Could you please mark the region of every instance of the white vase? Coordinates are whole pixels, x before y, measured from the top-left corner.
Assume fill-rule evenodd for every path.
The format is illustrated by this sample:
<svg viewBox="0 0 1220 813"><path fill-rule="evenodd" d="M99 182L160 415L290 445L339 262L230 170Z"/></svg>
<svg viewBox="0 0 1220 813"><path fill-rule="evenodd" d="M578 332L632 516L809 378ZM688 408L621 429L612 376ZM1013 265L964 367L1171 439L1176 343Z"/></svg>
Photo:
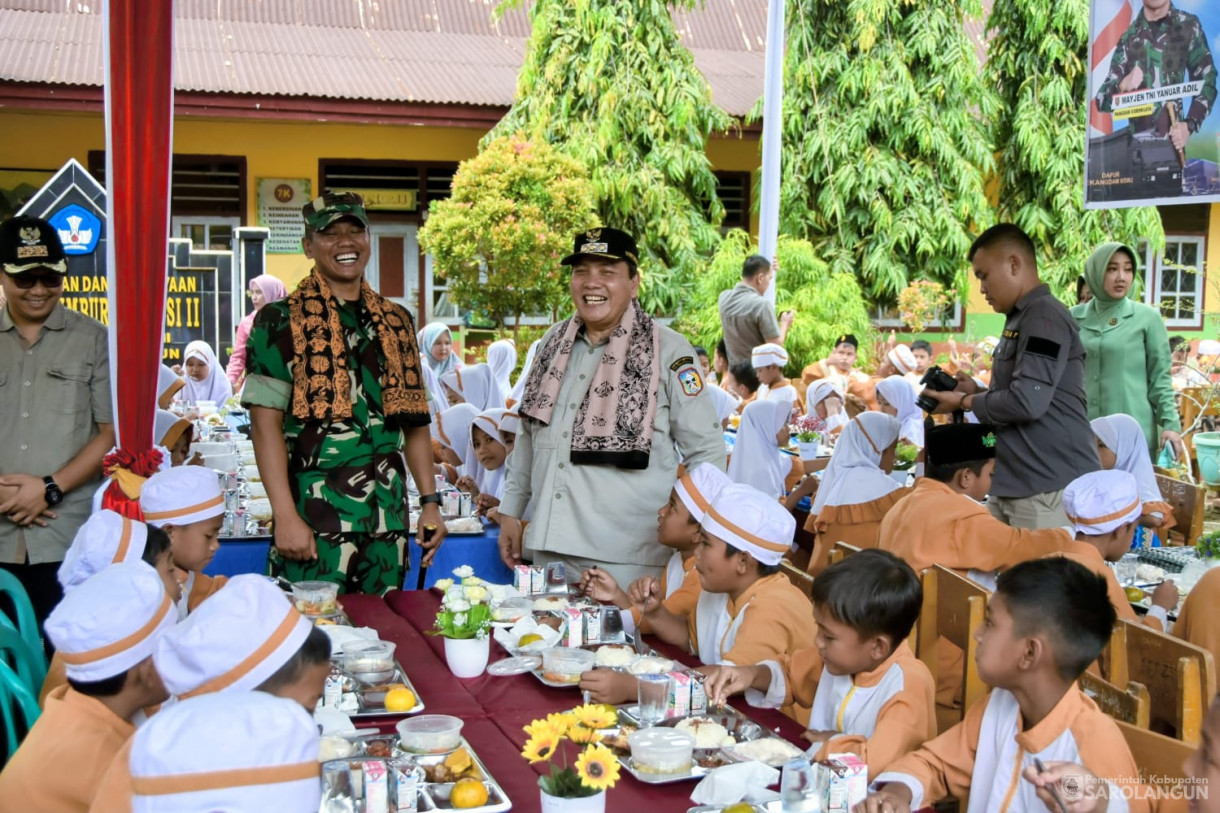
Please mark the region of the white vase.
<svg viewBox="0 0 1220 813"><path fill-rule="evenodd" d="M820 443L816 441L810 442L805 442L797 441L801 461L809 460L813 460L817 458L819 453Z"/></svg>
<svg viewBox="0 0 1220 813"><path fill-rule="evenodd" d="M572 798L566 798L553 796L540 789L542 813L605 813L606 795L604 790L592 796Z"/></svg>
<svg viewBox="0 0 1220 813"><path fill-rule="evenodd" d="M444 638L444 646L446 659L450 669L457 678L473 678L482 675L488 663L490 639L486 638L456 639Z"/></svg>

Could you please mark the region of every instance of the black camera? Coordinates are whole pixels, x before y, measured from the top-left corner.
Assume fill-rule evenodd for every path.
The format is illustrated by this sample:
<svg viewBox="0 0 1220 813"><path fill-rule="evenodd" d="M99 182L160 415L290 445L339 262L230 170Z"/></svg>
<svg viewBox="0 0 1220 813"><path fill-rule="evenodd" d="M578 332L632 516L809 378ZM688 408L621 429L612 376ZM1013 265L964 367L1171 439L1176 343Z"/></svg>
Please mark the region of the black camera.
<svg viewBox="0 0 1220 813"><path fill-rule="evenodd" d="M938 392L946 392L954 390L958 384L956 378L935 365L928 368L919 382L922 388ZM931 413L939 406L938 402L921 393L916 399L916 403L923 411Z"/></svg>

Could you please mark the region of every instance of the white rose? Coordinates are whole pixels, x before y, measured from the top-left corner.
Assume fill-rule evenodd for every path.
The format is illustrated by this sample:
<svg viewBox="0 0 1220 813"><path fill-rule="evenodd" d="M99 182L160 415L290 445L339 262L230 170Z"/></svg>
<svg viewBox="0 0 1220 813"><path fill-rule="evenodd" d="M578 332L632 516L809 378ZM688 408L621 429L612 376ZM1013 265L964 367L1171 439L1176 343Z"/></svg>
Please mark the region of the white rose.
<svg viewBox="0 0 1220 813"><path fill-rule="evenodd" d="M435 582L434 587L444 592L454 585L454 581L451 579L440 579Z"/></svg>
<svg viewBox="0 0 1220 813"><path fill-rule="evenodd" d="M469 611L470 607L470 602L463 599L454 599L447 602L447 609L451 611L460 613L461 612Z"/></svg>
<svg viewBox="0 0 1220 813"><path fill-rule="evenodd" d="M464 613L457 613L453 619L453 625L456 627L462 627L466 623L467 617Z"/></svg>
<svg viewBox="0 0 1220 813"><path fill-rule="evenodd" d="M472 602L481 602L486 600L488 596L488 591L483 587L475 585L464 587L466 599Z"/></svg>
<svg viewBox="0 0 1220 813"><path fill-rule="evenodd" d="M475 575L472 567L468 565L463 565L453 570L453 574L458 577L463 579Z"/></svg>

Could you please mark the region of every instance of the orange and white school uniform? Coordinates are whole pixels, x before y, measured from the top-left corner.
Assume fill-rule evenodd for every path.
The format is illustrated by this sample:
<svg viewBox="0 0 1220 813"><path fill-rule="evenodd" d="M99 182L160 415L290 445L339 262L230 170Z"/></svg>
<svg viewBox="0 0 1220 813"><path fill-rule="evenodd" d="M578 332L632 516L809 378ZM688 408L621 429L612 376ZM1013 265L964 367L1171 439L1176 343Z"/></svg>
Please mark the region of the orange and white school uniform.
<svg viewBox="0 0 1220 813"><path fill-rule="evenodd" d="M168 525L183 526L220 516L225 513L225 499L215 472L205 467L183 466L159 471L144 483L140 497L140 506L147 524L159 527ZM189 571L178 605L180 618L184 618L224 585L227 580L224 576L212 577L196 571Z"/></svg>
<svg viewBox="0 0 1220 813"><path fill-rule="evenodd" d="M86 813L110 759L136 731L132 721L120 718L103 702L64 685L49 693L43 712L0 775L0 813ZM159 636L177 621L176 612L159 574L148 564L139 561L113 564L69 593L49 616L44 630L61 655L68 679L92 683L121 675L150 656Z"/></svg>
<svg viewBox="0 0 1220 813"><path fill-rule="evenodd" d="M936 736L935 689L931 673L904 641L874 670L853 675L831 675L824 667L816 647L799 651L786 658L763 661L772 673L771 683L766 693L747 689L746 698L751 705L773 708L792 703L810 707L809 730L839 732L823 744L813 759L823 760L833 753L854 753L868 764L870 780L875 777L896 759L912 751Z"/></svg>
<svg viewBox="0 0 1220 813"><path fill-rule="evenodd" d="M317 729L310 714L296 702L257 691L205 695L178 703L157 715L134 735L130 763L134 793L132 808L135 813L177 813L181 811L318 811L322 788Z"/></svg>
<svg viewBox="0 0 1220 813"><path fill-rule="evenodd" d="M806 415L817 415L816 406L832 396L839 401L839 408L837 412L832 413L827 408L827 415L824 420L828 435L839 435L850 420L846 413L845 404L845 395L844 390L828 379L821 379L808 388L806 396Z"/></svg>
<svg viewBox="0 0 1220 813"><path fill-rule="evenodd" d="M756 400L748 405L743 412L733 452L730 458L727 471L730 480L736 483L748 485L776 499L782 498L787 491L787 483L791 481L795 468L799 467L803 476L803 468L797 459L781 452L778 447L777 435L788 423L790 415L789 406L786 402Z"/></svg>
<svg viewBox="0 0 1220 813"><path fill-rule="evenodd" d="M252 692L294 657L309 635L313 624L301 614L283 592L260 575L246 574L233 577L214 598L160 637L153 652L154 663L168 691L178 702L213 693ZM129 762L134 742L128 741L114 756L101 778L90 810L94 813L131 813L133 788Z"/></svg>
<svg viewBox="0 0 1220 813"><path fill-rule="evenodd" d="M901 423L894 417L876 412L865 412L847 424L841 433L814 500L805 529L815 534L815 543L807 571L815 576L828 566L830 552L836 542L845 542L861 548L877 547L880 522L893 506L910 491L880 468L881 453L898 439Z"/></svg>
<svg viewBox="0 0 1220 813"><path fill-rule="evenodd" d="M1140 516L1150 527L1167 530L1177 524L1172 507L1165 502L1156 479L1147 448L1147 442L1139 422L1130 415L1120 413L1094 419L1091 424L1094 434L1117 457L1113 471L1122 470L1132 475L1136 479L1141 505Z"/></svg>
<svg viewBox="0 0 1220 813"><path fill-rule="evenodd" d="M804 404L799 391L788 379L782 378L780 383L774 386L763 384L758 389L757 400L777 400L789 404L789 415L794 410L804 413ZM780 344L766 343L753 348L751 362L756 370L771 366L778 366L781 370L788 364L789 356L785 349Z"/></svg>
<svg viewBox="0 0 1220 813"><path fill-rule="evenodd" d="M1199 646L1211 652L1216 659L1220 662L1220 568L1213 568L1206 571L1186 597L1173 628L1174 636Z"/></svg>
<svg viewBox="0 0 1220 813"><path fill-rule="evenodd" d="M1111 782L1136 782L1139 772L1119 728L1074 684L1043 719L1026 730L1016 698L1007 690L995 689L968 710L964 720L917 750L897 760L875 779L878 784L898 782L912 790L911 810L919 809L947 796L969 801L965 813L1046 813L1046 805L1036 797L1034 785L1021 777L1021 772L1037 758L1044 763L1063 761L1085 765L1094 775ZM1135 801L1130 808L1116 787L1106 809L1112 813L1137 809Z"/></svg>

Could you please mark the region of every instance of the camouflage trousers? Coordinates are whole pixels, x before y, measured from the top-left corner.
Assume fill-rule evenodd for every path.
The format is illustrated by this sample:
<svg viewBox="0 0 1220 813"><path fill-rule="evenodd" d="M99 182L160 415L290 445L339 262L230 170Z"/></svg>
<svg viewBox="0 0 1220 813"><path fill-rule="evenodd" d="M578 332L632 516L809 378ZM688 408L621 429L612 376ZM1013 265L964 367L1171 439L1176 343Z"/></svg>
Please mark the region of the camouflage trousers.
<svg viewBox="0 0 1220 813"><path fill-rule="evenodd" d="M315 533L318 559L311 561L293 561L282 558L273 544L270 549L268 567L269 575L282 577L290 581L315 580L338 583L341 593L359 593L380 595L391 589L401 589L405 575L404 554L411 535L405 530L377 533Z"/></svg>

